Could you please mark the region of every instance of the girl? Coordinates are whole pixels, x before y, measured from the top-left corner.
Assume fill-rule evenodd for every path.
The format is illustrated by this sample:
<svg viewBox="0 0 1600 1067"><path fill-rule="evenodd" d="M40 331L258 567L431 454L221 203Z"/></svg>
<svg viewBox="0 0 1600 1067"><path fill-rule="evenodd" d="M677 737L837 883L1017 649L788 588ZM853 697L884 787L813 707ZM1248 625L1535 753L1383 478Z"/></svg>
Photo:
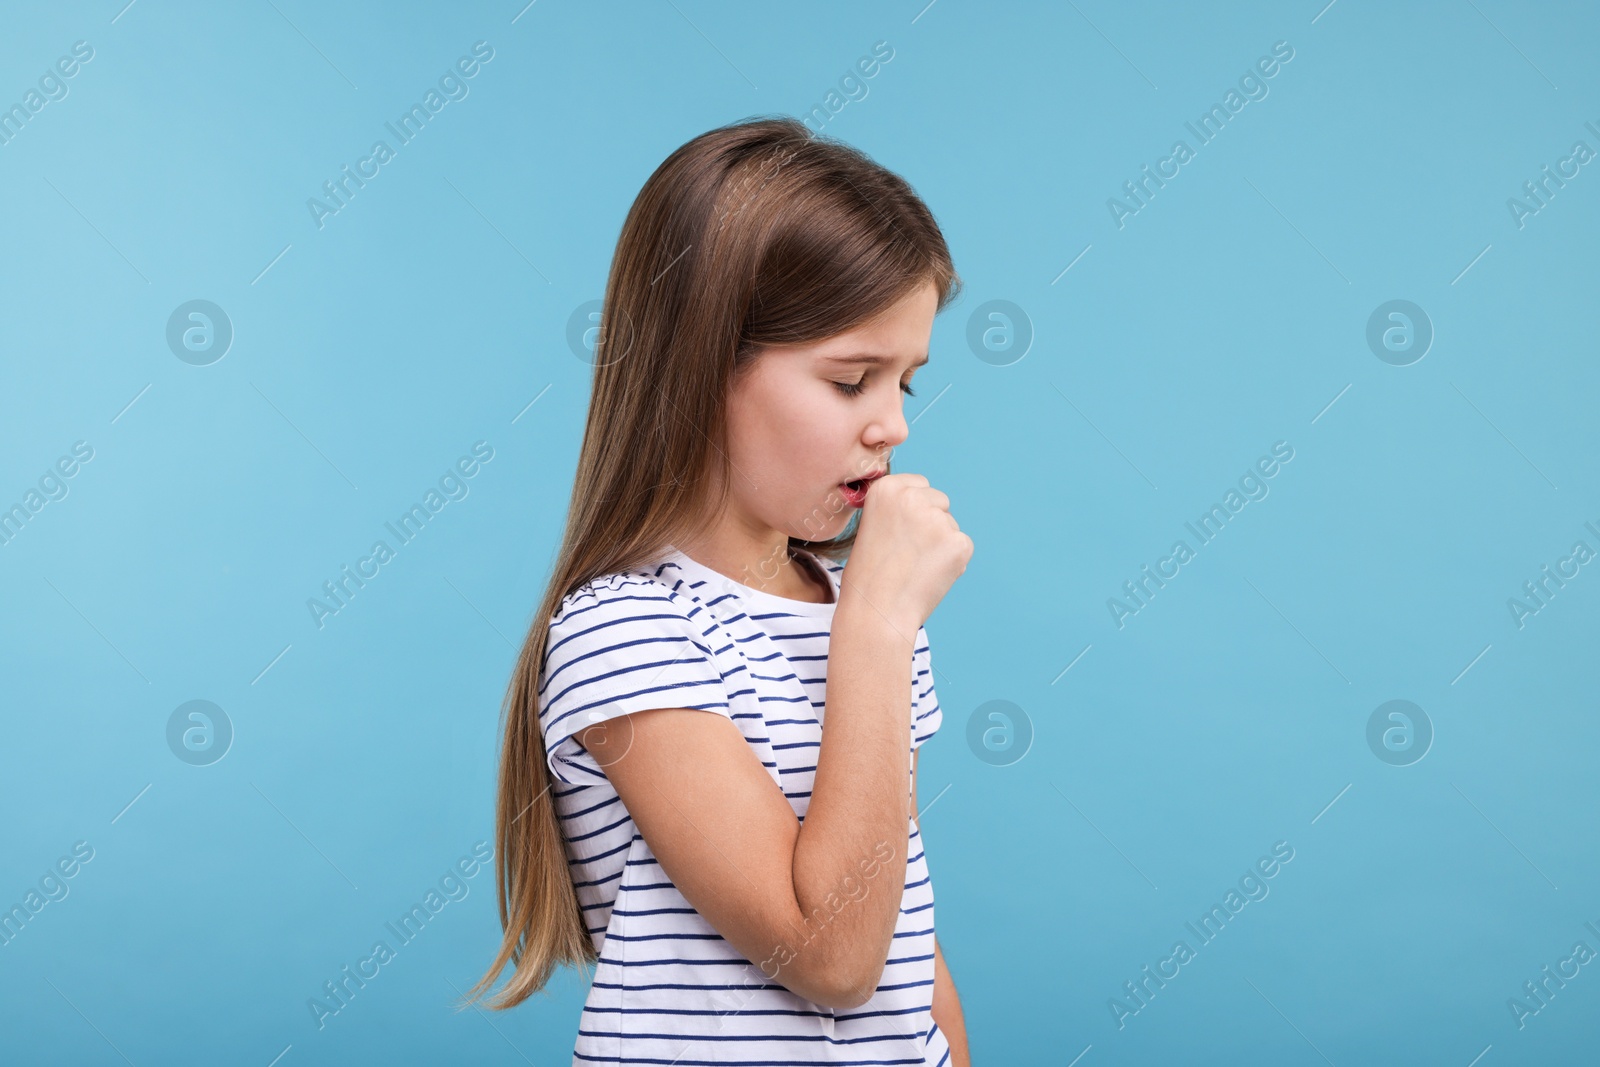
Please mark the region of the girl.
<svg viewBox="0 0 1600 1067"><path fill-rule="evenodd" d="M497 812L502 948L469 996L477 1000L511 962L514 973L490 1006L509 1009L545 986L558 964L597 965L580 1022L573 1064L967 1064L961 1008L934 935L934 898L915 816L916 751L941 725L924 622L969 562L973 545L950 514L948 497L917 474L887 474L889 453L909 435L901 397L926 356L933 318L961 289L936 221L907 184L860 153L784 118L727 125L683 144L647 180L622 227L605 295L590 407L563 544L507 696Z"/></svg>

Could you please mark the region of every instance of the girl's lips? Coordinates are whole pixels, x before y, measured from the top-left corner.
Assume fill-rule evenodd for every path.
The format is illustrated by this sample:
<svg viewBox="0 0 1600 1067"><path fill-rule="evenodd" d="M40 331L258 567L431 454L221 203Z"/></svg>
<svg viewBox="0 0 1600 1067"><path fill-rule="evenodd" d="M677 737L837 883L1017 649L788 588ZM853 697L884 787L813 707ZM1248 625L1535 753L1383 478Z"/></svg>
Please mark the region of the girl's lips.
<svg viewBox="0 0 1600 1067"><path fill-rule="evenodd" d="M859 480L851 483L842 483L839 488L848 505L854 508L859 508L863 506L872 480Z"/></svg>
<svg viewBox="0 0 1600 1067"><path fill-rule="evenodd" d="M866 498L870 483L887 472L881 471L875 471L862 478L839 484L838 488L845 497L850 506L858 508L862 506Z"/></svg>

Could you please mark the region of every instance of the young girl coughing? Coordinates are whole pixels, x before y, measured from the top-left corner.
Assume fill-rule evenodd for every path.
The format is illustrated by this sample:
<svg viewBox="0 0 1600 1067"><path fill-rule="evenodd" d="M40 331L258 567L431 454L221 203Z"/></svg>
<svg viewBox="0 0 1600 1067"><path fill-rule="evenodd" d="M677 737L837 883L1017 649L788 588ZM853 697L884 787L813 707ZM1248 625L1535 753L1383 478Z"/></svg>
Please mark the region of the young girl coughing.
<svg viewBox="0 0 1600 1067"><path fill-rule="evenodd" d="M909 436L902 401L927 354L933 319L961 285L935 219L906 182L849 146L815 137L799 121L778 117L716 128L678 148L643 185L619 237L604 299L590 406L563 543L507 695L497 814L503 946L469 996L480 997L511 962L514 972L490 1006L509 1009L544 987L558 965L596 966L578 1028L575 1064L968 1064L961 1007L934 935L934 896L916 816L916 751L941 725L924 623L968 564L974 546L950 514L948 497L918 474L888 474L890 452Z"/></svg>

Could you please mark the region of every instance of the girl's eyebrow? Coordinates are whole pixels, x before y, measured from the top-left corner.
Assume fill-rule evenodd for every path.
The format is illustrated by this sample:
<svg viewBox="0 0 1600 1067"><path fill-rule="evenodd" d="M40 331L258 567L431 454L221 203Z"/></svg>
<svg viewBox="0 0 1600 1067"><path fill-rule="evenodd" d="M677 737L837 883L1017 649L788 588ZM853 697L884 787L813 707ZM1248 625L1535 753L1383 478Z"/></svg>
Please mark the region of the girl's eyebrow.
<svg viewBox="0 0 1600 1067"><path fill-rule="evenodd" d="M878 366L887 365L897 362L891 357L879 354L863 353L822 357L823 361L828 363L850 365L869 365ZM921 358L911 364L911 368L923 366L929 362L929 355L925 352Z"/></svg>

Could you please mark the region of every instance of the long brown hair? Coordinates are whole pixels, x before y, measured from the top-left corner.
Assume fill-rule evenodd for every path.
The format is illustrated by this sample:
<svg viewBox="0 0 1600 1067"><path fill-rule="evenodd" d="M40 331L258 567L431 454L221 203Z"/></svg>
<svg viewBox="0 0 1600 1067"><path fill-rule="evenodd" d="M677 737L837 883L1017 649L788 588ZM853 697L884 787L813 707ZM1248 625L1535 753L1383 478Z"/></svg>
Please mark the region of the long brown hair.
<svg viewBox="0 0 1600 1067"><path fill-rule="evenodd" d="M467 1004L481 999L510 961L515 972L488 1006L510 1009L544 987L559 964L585 967L599 962L571 878L537 714L548 626L564 598L594 578L651 564L666 545L686 543L708 529L727 501L731 465L723 448L726 399L731 380L766 347L812 343L862 325L927 281L935 284L942 311L962 287L936 220L908 183L851 146L815 135L797 119L777 116L731 124L697 136L673 152L646 181L622 226L604 293L588 415L559 557L520 653L505 699L496 819L499 910L505 937L488 971L469 991ZM790 544L838 561L847 555L855 536L855 518L846 533L829 541L790 540Z"/></svg>

